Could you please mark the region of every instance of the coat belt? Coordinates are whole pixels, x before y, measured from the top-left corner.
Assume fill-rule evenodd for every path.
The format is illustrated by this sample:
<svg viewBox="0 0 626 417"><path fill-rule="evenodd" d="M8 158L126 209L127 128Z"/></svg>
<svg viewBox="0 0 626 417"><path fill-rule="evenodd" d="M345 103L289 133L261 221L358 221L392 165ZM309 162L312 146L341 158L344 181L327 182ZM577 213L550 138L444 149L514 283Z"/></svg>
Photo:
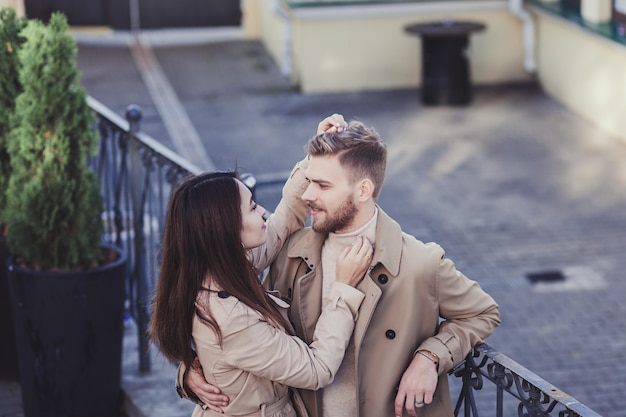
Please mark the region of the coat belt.
<svg viewBox="0 0 626 417"><path fill-rule="evenodd" d="M243 414L238 417L270 417L275 414L279 412L285 406L289 400L289 396L290 395L286 394L272 404L262 404L259 411L243 415ZM203 411L202 415L213 416L223 416L223 414L219 414L207 408L207 406L203 406Z"/></svg>
<svg viewBox="0 0 626 417"><path fill-rule="evenodd" d="M286 394L277 401L270 405L262 404L260 413L258 412L251 414L245 416L247 417L266 417L271 416L275 414L279 411L286 405L289 400L289 396Z"/></svg>

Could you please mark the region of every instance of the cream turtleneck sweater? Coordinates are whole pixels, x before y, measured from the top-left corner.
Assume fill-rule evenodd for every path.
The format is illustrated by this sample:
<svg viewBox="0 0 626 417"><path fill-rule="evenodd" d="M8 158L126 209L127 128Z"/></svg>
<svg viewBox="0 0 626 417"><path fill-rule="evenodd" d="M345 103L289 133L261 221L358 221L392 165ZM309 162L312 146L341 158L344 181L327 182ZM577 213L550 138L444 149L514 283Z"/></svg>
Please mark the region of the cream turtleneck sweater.
<svg viewBox="0 0 626 417"><path fill-rule="evenodd" d="M356 402L356 388L355 363L353 338L351 339L340 367L333 382L323 390L323 417L358 417L358 410ZM345 247L352 243L356 236L361 235L368 238L373 246L375 242L375 233L378 210L376 209L372 219L359 229L343 234L330 233L325 241L322 251L323 288L322 296L325 300L329 293L331 284L336 280L336 265L338 257Z"/></svg>

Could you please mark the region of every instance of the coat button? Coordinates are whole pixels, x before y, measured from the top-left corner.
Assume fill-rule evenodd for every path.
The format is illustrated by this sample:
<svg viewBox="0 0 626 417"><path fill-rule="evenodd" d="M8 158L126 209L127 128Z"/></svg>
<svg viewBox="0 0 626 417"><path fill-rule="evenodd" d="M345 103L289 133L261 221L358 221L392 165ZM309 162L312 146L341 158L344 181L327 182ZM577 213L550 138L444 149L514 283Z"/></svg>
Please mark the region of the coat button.
<svg viewBox="0 0 626 417"><path fill-rule="evenodd" d="M386 284L388 281L388 276L384 274L382 274L378 276L378 282L381 284Z"/></svg>
<svg viewBox="0 0 626 417"><path fill-rule="evenodd" d="M396 336L396 334L394 330L387 330L385 334L386 337L391 340L395 338Z"/></svg>

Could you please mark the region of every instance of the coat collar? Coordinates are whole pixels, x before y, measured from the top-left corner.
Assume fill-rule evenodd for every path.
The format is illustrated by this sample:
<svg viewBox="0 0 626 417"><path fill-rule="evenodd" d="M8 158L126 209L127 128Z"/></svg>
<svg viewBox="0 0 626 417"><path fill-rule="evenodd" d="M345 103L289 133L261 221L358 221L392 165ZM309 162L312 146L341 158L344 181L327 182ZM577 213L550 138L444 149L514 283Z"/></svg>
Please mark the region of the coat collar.
<svg viewBox="0 0 626 417"><path fill-rule="evenodd" d="M388 270L391 275L396 276L399 274L402 251L403 239L402 231L399 224L389 216L378 206L379 211L376 229L376 235L375 250L373 258L373 265L380 263Z"/></svg>
<svg viewBox="0 0 626 417"><path fill-rule="evenodd" d="M402 249L402 232L399 224L390 217L378 206L378 217L376 227L376 237L375 248L372 265L382 264L394 277L399 274ZM301 258L307 261L311 265L319 266L321 259L321 249L325 240L326 235L309 230L302 239L298 240L294 245L289 248L288 253L288 258Z"/></svg>

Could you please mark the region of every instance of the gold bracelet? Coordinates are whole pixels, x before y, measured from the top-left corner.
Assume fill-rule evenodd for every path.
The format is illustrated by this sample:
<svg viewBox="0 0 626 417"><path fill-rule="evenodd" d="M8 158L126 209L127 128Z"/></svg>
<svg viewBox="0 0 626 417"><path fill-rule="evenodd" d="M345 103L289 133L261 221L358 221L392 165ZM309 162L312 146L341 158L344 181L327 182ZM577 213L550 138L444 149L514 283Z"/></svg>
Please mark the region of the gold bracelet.
<svg viewBox="0 0 626 417"><path fill-rule="evenodd" d="M417 353L425 357L432 362L438 367L439 363L439 362L431 357L425 353L421 350L417 352ZM434 353L430 352L433 356L437 356Z"/></svg>

